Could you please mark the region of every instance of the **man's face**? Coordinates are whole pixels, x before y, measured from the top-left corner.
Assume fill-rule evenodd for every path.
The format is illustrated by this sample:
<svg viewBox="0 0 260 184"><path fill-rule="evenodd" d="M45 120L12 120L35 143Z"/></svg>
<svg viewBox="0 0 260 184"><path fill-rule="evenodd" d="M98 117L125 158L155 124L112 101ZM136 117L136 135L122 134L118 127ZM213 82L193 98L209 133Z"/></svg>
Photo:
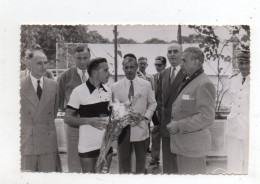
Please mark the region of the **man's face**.
<svg viewBox="0 0 260 184"><path fill-rule="evenodd" d="M99 70L97 72L97 77L100 82L104 84L107 83L110 75L109 68L108 64L105 62L101 63L99 65Z"/></svg>
<svg viewBox="0 0 260 184"><path fill-rule="evenodd" d="M187 76L191 76L198 68L199 62L198 60L191 59L190 54L188 53L184 53L182 61L180 65L183 70L183 73L187 75Z"/></svg>
<svg viewBox="0 0 260 184"><path fill-rule="evenodd" d="M180 64L182 57L182 50L181 46L176 44L177 45L173 45L168 48L167 53L167 57L171 65L171 66L176 67Z"/></svg>
<svg viewBox="0 0 260 184"><path fill-rule="evenodd" d="M155 60L155 64L154 64L157 72L160 72L165 69L166 65L165 65L159 60Z"/></svg>
<svg viewBox="0 0 260 184"><path fill-rule="evenodd" d="M250 61L246 59L244 59L238 58L237 63L238 63L238 67L243 77L246 77L250 72Z"/></svg>
<svg viewBox="0 0 260 184"><path fill-rule="evenodd" d="M30 69L31 73L34 77L38 79L41 78L46 71L47 59L47 57L42 53L35 53L33 57L29 63L28 62Z"/></svg>
<svg viewBox="0 0 260 184"><path fill-rule="evenodd" d="M123 70L127 79L129 80L133 80L135 78L138 67L136 63L136 61L124 61L123 64Z"/></svg>
<svg viewBox="0 0 260 184"><path fill-rule="evenodd" d="M148 66L147 61L148 60L141 60L139 61L138 62L138 67L140 71L145 71L147 66Z"/></svg>
<svg viewBox="0 0 260 184"><path fill-rule="evenodd" d="M84 70L86 70L89 64L90 58L90 53L86 50L82 51L84 52L76 52L74 56L75 58L76 65L79 69Z"/></svg>

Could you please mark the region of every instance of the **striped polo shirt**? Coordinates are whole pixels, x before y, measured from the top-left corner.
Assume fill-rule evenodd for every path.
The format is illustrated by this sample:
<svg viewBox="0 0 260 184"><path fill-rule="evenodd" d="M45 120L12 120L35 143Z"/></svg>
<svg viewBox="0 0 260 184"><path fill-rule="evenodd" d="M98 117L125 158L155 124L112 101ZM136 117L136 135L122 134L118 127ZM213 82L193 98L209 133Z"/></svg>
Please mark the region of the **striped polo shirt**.
<svg viewBox="0 0 260 184"><path fill-rule="evenodd" d="M94 87L88 79L88 81L75 88L72 92L67 108L77 110L78 114L82 117L106 117L110 115L109 104L111 100L112 96L111 90L108 86L101 84L99 88ZM102 141L105 130L100 130L95 128L90 125L81 125L79 128L79 138L78 149L79 153L83 153L93 151L101 148Z"/></svg>

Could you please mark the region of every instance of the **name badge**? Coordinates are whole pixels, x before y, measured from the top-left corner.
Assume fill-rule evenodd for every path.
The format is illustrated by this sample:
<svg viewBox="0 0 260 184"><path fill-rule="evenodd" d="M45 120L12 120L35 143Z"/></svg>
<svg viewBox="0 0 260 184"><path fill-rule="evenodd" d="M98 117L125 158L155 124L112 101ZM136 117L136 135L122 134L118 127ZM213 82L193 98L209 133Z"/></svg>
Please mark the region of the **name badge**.
<svg viewBox="0 0 260 184"><path fill-rule="evenodd" d="M190 100L191 99L190 96L191 95L185 94L182 96L183 101L184 100Z"/></svg>

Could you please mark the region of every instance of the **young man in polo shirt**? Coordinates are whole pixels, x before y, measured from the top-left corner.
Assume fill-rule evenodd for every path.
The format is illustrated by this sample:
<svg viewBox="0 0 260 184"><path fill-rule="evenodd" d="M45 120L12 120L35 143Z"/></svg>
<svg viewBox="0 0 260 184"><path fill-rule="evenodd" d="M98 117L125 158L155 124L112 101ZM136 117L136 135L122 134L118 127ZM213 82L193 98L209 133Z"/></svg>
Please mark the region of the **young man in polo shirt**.
<svg viewBox="0 0 260 184"><path fill-rule="evenodd" d="M101 145L103 136L108 122L108 117L110 113L109 106L112 97L110 88L102 84L107 83L110 74L109 69L107 62L105 58L97 58L92 60L91 59L88 69L89 76L89 80L81 85L75 88L71 94L69 102L67 106L65 118L65 123L71 125L80 126L79 131L79 139L78 148L80 159L82 169L83 173L95 173L95 165L100 152ZM107 158L108 164L108 168L110 164L112 156L112 148L108 154Z"/></svg>

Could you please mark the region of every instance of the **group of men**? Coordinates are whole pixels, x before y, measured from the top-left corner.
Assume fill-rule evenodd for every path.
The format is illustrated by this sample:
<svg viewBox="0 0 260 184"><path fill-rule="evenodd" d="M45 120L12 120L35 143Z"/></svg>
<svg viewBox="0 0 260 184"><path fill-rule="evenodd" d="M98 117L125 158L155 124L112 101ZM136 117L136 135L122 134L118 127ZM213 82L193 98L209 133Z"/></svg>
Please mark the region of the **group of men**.
<svg viewBox="0 0 260 184"><path fill-rule="evenodd" d="M150 135L152 140L150 165L159 165L160 151L162 146L162 165L164 174L206 174L206 157L211 147L211 136L208 128L213 124L215 116L215 87L203 71L204 54L198 47L190 47L182 51L182 46L178 44L173 44L167 48L167 57L171 67L166 68L166 58L162 56L156 57L154 65L157 71L156 75L150 75L145 72L147 65L147 58L143 57L137 59L134 54L126 54L123 58L122 64L125 77L120 81L113 83L110 87L106 84L110 75L109 66L105 58L97 58L90 60L90 50L84 46L78 46L74 52L74 58L77 64L61 74L56 81L45 78L47 58L43 51L38 49L30 51L27 60L28 75L22 79L21 86L21 167L23 171L42 171L46 172L57 171L58 159L57 136L54 122L58 109L65 111L64 121L67 125L68 165L69 172L95 173L95 165L100 152L102 140L111 111L110 104L115 98L123 103L129 102L133 96L140 94L140 99L133 105L133 110L142 114L143 118L139 126L128 125L123 130L118 139L119 173L131 173L131 154L135 152L135 173L145 173L146 154L149 149ZM113 149L111 148L107 155L107 162L109 166L112 158ZM150 133L150 124L151 120L155 126Z"/></svg>

